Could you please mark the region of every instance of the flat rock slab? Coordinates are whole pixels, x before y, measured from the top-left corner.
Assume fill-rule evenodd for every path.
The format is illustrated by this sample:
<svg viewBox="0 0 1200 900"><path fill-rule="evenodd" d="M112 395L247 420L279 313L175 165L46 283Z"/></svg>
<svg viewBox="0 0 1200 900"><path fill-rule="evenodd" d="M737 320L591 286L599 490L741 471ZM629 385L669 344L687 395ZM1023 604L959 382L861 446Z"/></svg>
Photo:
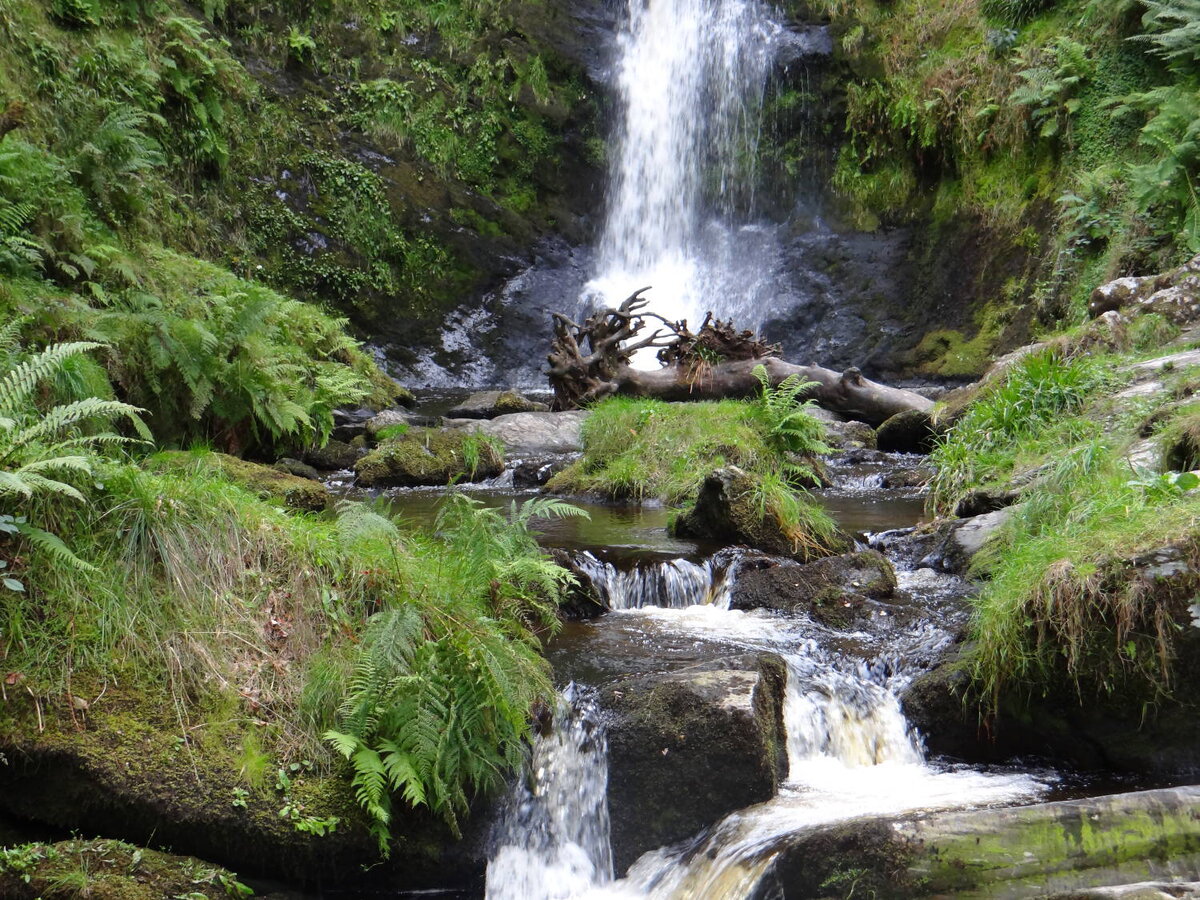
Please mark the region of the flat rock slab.
<svg viewBox="0 0 1200 900"><path fill-rule="evenodd" d="M590 413L584 410L559 412L529 412L501 415L489 420L446 420L445 426L479 432L496 438L504 443L507 457L536 456L582 452L582 424Z"/></svg>
<svg viewBox="0 0 1200 900"><path fill-rule="evenodd" d="M1189 882L1200 878L1200 786L1113 795L1023 807L946 812L915 818L867 820L816 830L799 838L786 852L779 871L787 897L821 896L819 887L840 872L859 871L864 897L878 884L881 896L902 897L949 895L959 898L1020 898L1064 894L1139 882Z"/></svg>

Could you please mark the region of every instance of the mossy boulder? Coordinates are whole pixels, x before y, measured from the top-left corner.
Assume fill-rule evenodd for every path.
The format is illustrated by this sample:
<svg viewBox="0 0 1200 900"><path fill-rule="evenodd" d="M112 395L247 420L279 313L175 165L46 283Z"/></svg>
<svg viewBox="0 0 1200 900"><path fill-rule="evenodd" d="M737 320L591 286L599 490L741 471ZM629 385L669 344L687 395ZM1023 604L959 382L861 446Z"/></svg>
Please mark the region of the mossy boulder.
<svg viewBox="0 0 1200 900"><path fill-rule="evenodd" d="M608 793L614 858L618 873L624 871L642 852L689 837L731 812L772 797L787 772L786 733L782 714L787 672L783 660L774 654L729 658L670 675L621 679L604 690L601 703L610 712Z"/></svg>
<svg viewBox="0 0 1200 900"><path fill-rule="evenodd" d="M480 481L499 475L504 469L504 459L497 442L456 429L438 429L414 428L400 438L384 441L354 464L358 483L364 487L387 486L441 486L456 481Z"/></svg>
<svg viewBox="0 0 1200 900"><path fill-rule="evenodd" d="M272 501L290 509L306 511L322 511L329 505L330 495L323 484L268 466L220 453L194 453L183 451L168 451L154 456L154 462L163 469L202 466L210 467L228 480L240 485L264 500Z"/></svg>
<svg viewBox="0 0 1200 900"><path fill-rule="evenodd" d="M9 692L7 703L0 703L0 752L9 762L0 766L0 809L16 818L54 828L117 837L137 844L163 846L230 868L245 876L274 879L294 885L385 885L396 890L476 884L484 870L483 815L466 822L466 838L457 841L439 818L398 805L394 810L390 859L384 862L348 779L341 771L302 767L290 774L286 790L278 789L275 768L291 769L256 750L270 725L247 714L230 718L227 710L190 709L188 724L182 728L169 697L147 690L115 689L111 684L101 696L99 686L89 685L89 709L72 711L66 699L36 702L24 693ZM311 818L335 824L323 834L301 826ZM296 815L280 815L286 806Z"/></svg>
<svg viewBox="0 0 1200 900"><path fill-rule="evenodd" d="M87 898L91 900L159 900L170 897L217 900L239 895L239 887L244 887L233 872L192 857L176 855L138 847L121 841L97 839L25 844L12 848L0 858L0 896L13 900L39 900L43 898Z"/></svg>
<svg viewBox="0 0 1200 900"><path fill-rule="evenodd" d="M897 586L895 574L890 562L879 551L867 550L827 558L804 565L772 560L761 561L759 568L742 567L732 590L731 608L744 610L767 609L791 613L805 613L828 624L837 624L860 617L874 601L891 597Z"/></svg>
<svg viewBox="0 0 1200 900"><path fill-rule="evenodd" d="M272 467L278 471L293 475L313 481L320 481L320 475L314 467L300 460L289 457L282 457Z"/></svg>
<svg viewBox="0 0 1200 900"><path fill-rule="evenodd" d="M802 831L781 857L773 874L781 895L788 897L844 896L848 891L881 898L933 897L1043 897L1095 887L1159 879L1192 881L1200 876L1200 786L1120 794L1012 808L967 810L899 818L867 820Z"/></svg>
<svg viewBox="0 0 1200 900"><path fill-rule="evenodd" d="M889 452L926 454L932 451L938 436L938 430L929 411L909 410L897 414L884 421L876 431L876 446L880 451Z"/></svg>
<svg viewBox="0 0 1200 900"><path fill-rule="evenodd" d="M676 535L729 544L741 544L774 555L793 558L805 562L849 551L853 542L829 520L823 510L801 497L796 498L799 521L789 521L768 503L759 503L760 484L756 476L735 466L726 466L708 475L700 488L695 505L676 519L673 528Z"/></svg>

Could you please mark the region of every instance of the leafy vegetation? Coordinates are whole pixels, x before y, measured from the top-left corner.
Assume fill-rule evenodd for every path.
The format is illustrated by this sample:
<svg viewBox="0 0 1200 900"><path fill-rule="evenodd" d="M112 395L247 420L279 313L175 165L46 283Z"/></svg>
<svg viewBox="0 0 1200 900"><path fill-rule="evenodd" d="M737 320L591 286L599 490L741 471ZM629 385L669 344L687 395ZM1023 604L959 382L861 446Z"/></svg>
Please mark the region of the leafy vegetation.
<svg viewBox="0 0 1200 900"><path fill-rule="evenodd" d="M824 451L821 426L794 401L804 386L791 383L776 390L766 389L759 403L732 401L679 404L621 397L610 398L597 405L583 425L584 456L550 481L550 489L603 495L615 499L636 500L659 499L676 506L693 499L705 476L720 466L735 465L751 473L782 475L784 481L795 481L798 474L810 479L818 465L816 454Z"/></svg>

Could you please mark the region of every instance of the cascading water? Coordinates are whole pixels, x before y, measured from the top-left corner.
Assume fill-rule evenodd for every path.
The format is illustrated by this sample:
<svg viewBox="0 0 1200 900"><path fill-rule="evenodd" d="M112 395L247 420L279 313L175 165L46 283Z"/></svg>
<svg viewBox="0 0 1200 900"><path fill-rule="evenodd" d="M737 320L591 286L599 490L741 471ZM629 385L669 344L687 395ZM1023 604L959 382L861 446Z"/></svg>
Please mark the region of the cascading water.
<svg viewBox="0 0 1200 900"><path fill-rule="evenodd" d="M578 840L548 823L571 823L578 830L580 815L601 815L588 830L594 845L598 827L607 827L607 812L594 800L596 787L608 781L599 743L591 743L590 756L561 752L563 747L575 746L571 724L561 737L539 739L535 749L535 784L553 770L553 782L565 789L541 791L523 786L506 819L507 836L488 867L489 900L513 898L659 898L663 900L744 900L754 893L780 853L808 829L858 817L1027 800L1046 787L1029 775L1000 775L965 769L946 769L927 763L920 742L901 712L896 693L908 675L900 660L925 660L931 647L950 639L949 632L931 620L896 637L892 664L876 658L854 660L829 647L820 631L804 619L743 612L728 608L739 558L724 553L703 565L676 560L646 564L625 572L588 554L580 554L575 561L623 618L641 618L659 628L677 628L701 639L715 639L743 650L780 652L789 666L783 713L788 735L789 778L772 801L737 812L715 825L699 844L664 848L644 854L622 879L613 881L609 869L595 863L604 853L577 851ZM901 572L901 582L923 585L923 580ZM568 762L559 768L545 764L546 758ZM561 748L546 757L545 748Z"/></svg>
<svg viewBox="0 0 1200 900"><path fill-rule="evenodd" d="M714 297L722 298L721 315L736 314L739 324L757 325L753 304L765 273L761 261L774 236L752 225L755 167L765 86L784 30L760 0L632 0L618 38L618 58L614 67L621 110L611 168L607 215L599 249L596 274L587 291L595 301L615 305L635 289L651 284L655 311L671 320L686 318L695 326Z"/></svg>
<svg viewBox="0 0 1200 900"><path fill-rule="evenodd" d="M631 610L652 607L676 609L705 605L728 610L731 585L739 558L736 552L723 552L700 564L681 559L637 564L624 570L587 552L574 556L574 563L589 579L607 608L611 610Z"/></svg>
<svg viewBox="0 0 1200 900"><path fill-rule="evenodd" d="M572 685L562 694L550 733L535 739L528 775L515 785L497 827L487 873L487 900L557 900L577 896L612 879L613 867L607 807L607 750L595 700Z"/></svg>

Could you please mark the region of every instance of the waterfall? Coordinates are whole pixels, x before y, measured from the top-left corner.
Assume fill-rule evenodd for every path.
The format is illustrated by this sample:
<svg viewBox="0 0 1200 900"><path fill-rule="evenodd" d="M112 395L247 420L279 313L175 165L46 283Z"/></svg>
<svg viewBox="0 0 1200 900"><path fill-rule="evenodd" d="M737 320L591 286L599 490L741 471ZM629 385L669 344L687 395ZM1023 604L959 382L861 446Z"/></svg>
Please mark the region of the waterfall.
<svg viewBox="0 0 1200 900"><path fill-rule="evenodd" d="M588 289L594 299L615 305L633 290L651 284L655 311L673 320L685 317L695 327L714 297L722 297L724 315L739 312L739 323L756 324L747 319L764 274L758 264L773 237L751 226L756 163L764 92L783 29L760 0L631 0L618 38L615 80L621 108L610 172L607 214L599 249L597 271Z"/></svg>
<svg viewBox="0 0 1200 900"><path fill-rule="evenodd" d="M573 685L568 687L560 700L550 732L535 739L528 773L511 790L493 840L494 848L487 867L486 900L564 900L611 881L613 874L607 805L607 747L595 700Z"/></svg>
<svg viewBox="0 0 1200 900"><path fill-rule="evenodd" d="M720 609L728 609L738 558L736 553L723 552L700 564L683 559L637 563L626 571L585 551L574 556L574 564L594 585L607 608L613 610L629 610L650 607L681 609L694 606L707 605Z"/></svg>

